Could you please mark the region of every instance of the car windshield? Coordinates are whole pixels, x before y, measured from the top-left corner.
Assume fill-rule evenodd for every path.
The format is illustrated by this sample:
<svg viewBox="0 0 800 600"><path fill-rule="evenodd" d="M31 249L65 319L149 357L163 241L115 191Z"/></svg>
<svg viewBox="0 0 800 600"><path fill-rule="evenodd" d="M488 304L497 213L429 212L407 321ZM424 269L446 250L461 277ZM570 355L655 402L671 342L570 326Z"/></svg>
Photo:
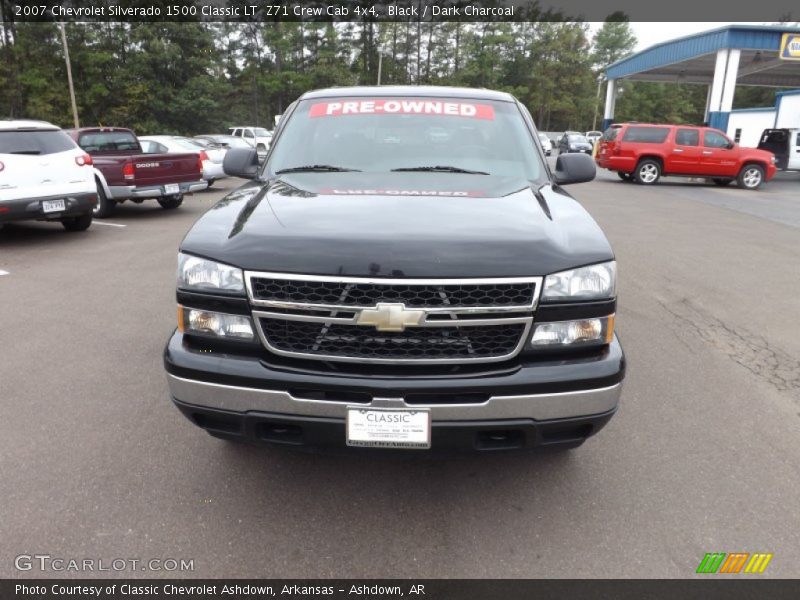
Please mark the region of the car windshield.
<svg viewBox="0 0 800 600"><path fill-rule="evenodd" d="M190 151L196 152L203 147L196 143L186 139L172 138L172 143L176 146Z"/></svg>
<svg viewBox="0 0 800 600"><path fill-rule="evenodd" d="M568 137L568 141L570 142L579 143L584 142L582 143L587 143L588 141L586 137L582 135L569 135Z"/></svg>
<svg viewBox="0 0 800 600"><path fill-rule="evenodd" d="M266 169L269 174L306 165L317 165L369 172L385 172L410 169L452 173L453 178L470 171L535 180L544 179L545 171L520 112L515 103L484 100L440 98L382 97L362 98L328 98L301 101L292 114L274 149Z"/></svg>
<svg viewBox="0 0 800 600"><path fill-rule="evenodd" d="M218 138L214 138L215 141L219 143L224 144L232 148L251 148L252 146L248 142L241 138L232 136L219 136Z"/></svg>

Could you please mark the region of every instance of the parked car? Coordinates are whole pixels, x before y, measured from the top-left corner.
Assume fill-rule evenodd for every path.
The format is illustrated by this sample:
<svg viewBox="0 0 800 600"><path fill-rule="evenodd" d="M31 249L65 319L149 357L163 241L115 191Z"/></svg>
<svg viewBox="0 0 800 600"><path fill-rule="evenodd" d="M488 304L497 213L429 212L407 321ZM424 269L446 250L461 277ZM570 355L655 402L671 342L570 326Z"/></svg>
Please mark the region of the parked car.
<svg viewBox="0 0 800 600"><path fill-rule="evenodd" d="M242 126L228 128L229 135L243 138L255 148L260 156L265 156L271 142L273 133L262 127Z"/></svg>
<svg viewBox="0 0 800 600"><path fill-rule="evenodd" d="M206 134L196 136L192 139L222 147L226 149L239 147L240 148L246 148L253 146L241 137L237 137L225 134Z"/></svg>
<svg viewBox="0 0 800 600"><path fill-rule="evenodd" d="M566 133L560 140L558 147L559 154L574 153L592 154L593 146L583 134L575 133Z"/></svg>
<svg viewBox="0 0 800 600"><path fill-rule="evenodd" d="M762 150L770 152L776 157L776 169L786 171L800 171L800 129L767 129L762 134L758 148Z"/></svg>
<svg viewBox="0 0 800 600"><path fill-rule="evenodd" d="M599 166L616 172L621 179L648 185L656 184L662 175L670 175L711 179L717 185L726 185L736 180L739 186L746 189L756 189L775 175L776 169L774 154L761 150L742 147L734 143L721 131L707 127L661 124L623 123L611 126L604 134L599 145L596 161Z"/></svg>
<svg viewBox="0 0 800 600"><path fill-rule="evenodd" d="M197 141L185 137L157 135L158 136L144 136L138 138L145 154L179 154L189 152L197 152L202 163L202 177L207 183L208 187L212 186L216 180L227 177L223 168L223 162L226 150L221 148L205 148Z"/></svg>
<svg viewBox="0 0 800 600"><path fill-rule="evenodd" d="M94 216L99 218L108 216L113 213L116 204L128 201L140 203L147 199L156 199L164 209L175 209L181 205L184 194L206 189L207 184L202 178L203 166L196 151L179 154L145 154L134 133L130 129L114 127L87 127L68 131L69 135L93 158L97 198Z"/></svg>
<svg viewBox="0 0 800 600"><path fill-rule="evenodd" d="M598 131L589 131L585 133L586 139L593 145L597 143L602 137L602 132Z"/></svg>
<svg viewBox="0 0 800 600"><path fill-rule="evenodd" d="M550 156L552 152L553 146L552 142L548 136L542 133L538 133L538 137L542 145L543 150L546 156Z"/></svg>
<svg viewBox="0 0 800 600"><path fill-rule="evenodd" d="M218 438L295 446L351 446L379 448L488 451L576 446L601 429L616 411L626 362L614 331L616 264L609 242L589 213L560 186L592 180L596 167L588 155L563 154L552 172L544 161L531 117L512 95L480 89L395 86L327 89L304 94L285 115L267 162L260 165L255 149L230 149L224 162L228 174L253 180L221 200L196 221L180 244L177 275L178 329L171 334L163 356L173 403L194 423ZM438 143L431 143L426 132L434 129Z"/></svg>
<svg viewBox="0 0 800 600"><path fill-rule="evenodd" d="M6 223L26 220L59 221L67 231L83 231L90 227L97 196L91 157L76 144L66 133L56 126L43 121L21 120L0 120L0 228Z"/></svg>

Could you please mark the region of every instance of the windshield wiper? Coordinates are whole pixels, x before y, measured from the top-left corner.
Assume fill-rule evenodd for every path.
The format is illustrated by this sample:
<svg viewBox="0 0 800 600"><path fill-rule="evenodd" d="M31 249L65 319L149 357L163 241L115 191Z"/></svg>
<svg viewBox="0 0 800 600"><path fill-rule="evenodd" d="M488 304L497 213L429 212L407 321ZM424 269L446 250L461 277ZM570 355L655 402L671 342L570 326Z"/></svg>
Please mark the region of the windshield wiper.
<svg viewBox="0 0 800 600"><path fill-rule="evenodd" d="M394 172L443 172L467 174L489 175L488 172L464 169L459 167L451 166L444 166L438 165L436 166L429 166L407 167L391 169Z"/></svg>
<svg viewBox="0 0 800 600"><path fill-rule="evenodd" d="M277 175L288 173L303 172L347 172L360 171L356 169L347 168L330 165L307 165L303 166L300 166L282 169L276 172Z"/></svg>

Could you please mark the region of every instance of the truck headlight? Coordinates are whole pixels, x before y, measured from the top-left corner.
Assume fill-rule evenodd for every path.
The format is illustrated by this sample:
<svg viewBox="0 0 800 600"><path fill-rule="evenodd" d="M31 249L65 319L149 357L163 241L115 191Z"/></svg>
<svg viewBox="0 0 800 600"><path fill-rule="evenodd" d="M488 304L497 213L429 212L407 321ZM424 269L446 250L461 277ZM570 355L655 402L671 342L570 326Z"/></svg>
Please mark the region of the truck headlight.
<svg viewBox="0 0 800 600"><path fill-rule="evenodd" d="M254 335L252 323L249 317L184 307L178 305L178 328L181 332L216 338L250 341L254 340Z"/></svg>
<svg viewBox="0 0 800 600"><path fill-rule="evenodd" d="M536 324L531 340L531 346L535 348L593 345L602 345L610 343L613 339L615 315L610 315L605 317L555 322L548 322Z"/></svg>
<svg viewBox="0 0 800 600"><path fill-rule="evenodd" d="M180 289L207 291L216 291L244 293L244 279L242 270L231 266L186 254L180 252L178 262L177 284Z"/></svg>
<svg viewBox="0 0 800 600"><path fill-rule="evenodd" d="M582 267L549 275L545 279L541 297L541 301L576 300L592 300L610 298L614 297L616 285L616 261L611 261L603 263Z"/></svg>

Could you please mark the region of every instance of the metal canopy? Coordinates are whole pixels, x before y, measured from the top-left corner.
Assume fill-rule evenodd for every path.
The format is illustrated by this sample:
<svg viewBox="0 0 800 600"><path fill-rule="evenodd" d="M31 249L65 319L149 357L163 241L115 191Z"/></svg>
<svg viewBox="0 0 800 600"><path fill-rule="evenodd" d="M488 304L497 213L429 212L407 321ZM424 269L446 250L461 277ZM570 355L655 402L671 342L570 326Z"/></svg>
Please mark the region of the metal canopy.
<svg viewBox="0 0 800 600"><path fill-rule="evenodd" d="M717 52L721 49L737 49L741 51L735 85L782 87L800 87L800 61L782 60L778 57L782 33L800 33L800 28L777 26L746 26L732 25L658 44L613 64L606 69L606 78L639 81L706 84L713 83Z"/></svg>

